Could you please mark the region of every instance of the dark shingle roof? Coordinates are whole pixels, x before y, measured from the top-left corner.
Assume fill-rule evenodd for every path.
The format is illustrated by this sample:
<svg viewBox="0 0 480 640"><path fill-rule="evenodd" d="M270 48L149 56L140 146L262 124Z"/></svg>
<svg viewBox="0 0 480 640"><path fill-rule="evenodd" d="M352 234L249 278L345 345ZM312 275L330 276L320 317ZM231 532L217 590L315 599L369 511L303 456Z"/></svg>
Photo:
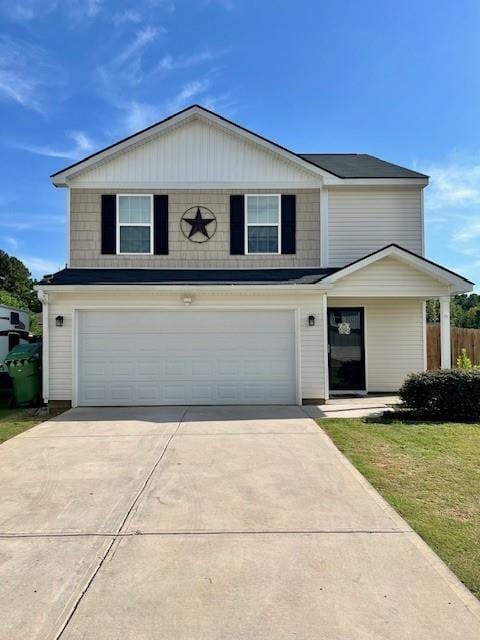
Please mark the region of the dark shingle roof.
<svg viewBox="0 0 480 640"><path fill-rule="evenodd" d="M180 285L236 285L240 284L253 285L315 284L338 269L330 268L260 269L128 269L118 268L82 269L66 268L50 276L45 276L38 285Z"/></svg>
<svg viewBox="0 0 480 640"><path fill-rule="evenodd" d="M298 154L300 157L333 174L340 178L427 178L428 176L406 168L388 162L367 154L303 154Z"/></svg>
<svg viewBox="0 0 480 640"><path fill-rule="evenodd" d="M296 153L273 141L197 104L189 106L146 128L116 142L52 174L51 178L81 165L85 162L128 141L157 127L192 109L198 109L215 117L277 147L320 168L325 170L340 178L428 178L428 176L382 160L367 154L312 154Z"/></svg>

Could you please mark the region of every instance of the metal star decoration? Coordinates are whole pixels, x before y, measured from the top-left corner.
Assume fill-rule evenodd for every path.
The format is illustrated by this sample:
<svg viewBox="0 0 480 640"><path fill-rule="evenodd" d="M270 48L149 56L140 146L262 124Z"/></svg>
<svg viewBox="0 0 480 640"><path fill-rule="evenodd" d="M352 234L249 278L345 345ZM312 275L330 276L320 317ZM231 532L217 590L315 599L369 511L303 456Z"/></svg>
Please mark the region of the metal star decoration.
<svg viewBox="0 0 480 640"><path fill-rule="evenodd" d="M186 222L192 226L188 235L188 238L190 238L197 233L202 233L207 239L209 236L206 228L214 219L207 219L203 218L201 213L200 208L197 208L196 214L194 218L184 218L185 222Z"/></svg>

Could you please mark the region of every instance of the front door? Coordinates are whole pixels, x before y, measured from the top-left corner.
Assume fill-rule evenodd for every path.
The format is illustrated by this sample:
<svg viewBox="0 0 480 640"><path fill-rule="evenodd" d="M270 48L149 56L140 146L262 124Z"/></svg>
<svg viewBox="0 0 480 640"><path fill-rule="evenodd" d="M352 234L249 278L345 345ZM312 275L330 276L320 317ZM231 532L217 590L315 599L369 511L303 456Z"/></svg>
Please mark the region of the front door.
<svg viewBox="0 0 480 640"><path fill-rule="evenodd" d="M354 391L366 389L365 376L364 322L364 313L363 308L345 308L328 308L328 339L329 361L329 373L330 389L334 391Z"/></svg>

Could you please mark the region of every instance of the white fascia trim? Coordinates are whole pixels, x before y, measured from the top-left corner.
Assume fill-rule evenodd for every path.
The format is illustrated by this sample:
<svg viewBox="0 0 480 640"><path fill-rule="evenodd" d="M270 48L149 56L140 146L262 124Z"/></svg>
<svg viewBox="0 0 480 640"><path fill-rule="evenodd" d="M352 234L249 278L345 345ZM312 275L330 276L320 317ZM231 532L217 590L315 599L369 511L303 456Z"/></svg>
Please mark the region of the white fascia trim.
<svg viewBox="0 0 480 640"><path fill-rule="evenodd" d="M141 293L150 292L194 292L198 293L205 292L211 293L214 292L223 293L228 292L247 291L250 293L260 292L263 296L267 292L274 294L278 292L297 294L312 292L316 294L330 290L332 285L323 285L323 283L318 284L284 285L199 285L189 284L167 285L51 285L38 285L34 288L40 292L88 293L92 292L121 291L137 292Z"/></svg>
<svg viewBox="0 0 480 640"><path fill-rule="evenodd" d="M323 178L327 178L335 183L342 181L332 174L304 160L295 154L272 143L232 123L226 121L195 106L143 132L138 133L129 139L117 144L113 148L107 149L69 169L62 172L52 177L52 181L55 186L66 186L68 179L102 161L109 157L113 157L122 152L179 125L184 122L196 118L220 127L236 135L244 138L297 165L306 171Z"/></svg>
<svg viewBox="0 0 480 640"><path fill-rule="evenodd" d="M417 256L405 251L398 247L386 247L386 248L351 265L344 268L337 272L326 277L322 282L325 284L332 284L345 277L363 268L384 258L393 256L406 263L429 275L452 288L452 292L467 292L473 290L473 286L458 276Z"/></svg>
<svg viewBox="0 0 480 640"><path fill-rule="evenodd" d="M427 186L429 182L428 178L344 178L339 180L339 182L333 183L326 181L325 179L324 184L330 187L361 186L376 186L385 187L398 186L423 187Z"/></svg>
<svg viewBox="0 0 480 640"><path fill-rule="evenodd" d="M257 182L230 181L222 182L199 182L191 181L187 182L129 181L108 181L104 182L96 181L83 181L79 179L78 184L75 178L60 186L69 186L70 188L89 189L145 189L158 191L159 190L193 190L204 189L235 190L272 190L281 191L286 190L319 189L321 185L321 178L314 178L304 181L279 181Z"/></svg>

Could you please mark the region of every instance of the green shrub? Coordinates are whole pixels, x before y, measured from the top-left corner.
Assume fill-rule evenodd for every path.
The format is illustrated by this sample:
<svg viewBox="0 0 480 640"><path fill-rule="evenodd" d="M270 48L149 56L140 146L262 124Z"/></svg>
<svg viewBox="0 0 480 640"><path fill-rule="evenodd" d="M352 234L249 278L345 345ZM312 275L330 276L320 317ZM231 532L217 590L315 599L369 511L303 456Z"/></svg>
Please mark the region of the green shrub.
<svg viewBox="0 0 480 640"><path fill-rule="evenodd" d="M473 366L472 362L467 353L467 350L464 348L462 348L460 354L457 358L456 365L457 363L457 368L462 369L470 370L474 367Z"/></svg>
<svg viewBox="0 0 480 640"><path fill-rule="evenodd" d="M404 382L399 393L401 399L406 406L423 415L442 419L453 420L480 421L480 369L447 369L411 374Z"/></svg>
<svg viewBox="0 0 480 640"><path fill-rule="evenodd" d="M469 357L465 348L462 348L460 354L457 358L456 365L457 363L457 368L469 370L474 369L480 369L480 365L474 365Z"/></svg>

